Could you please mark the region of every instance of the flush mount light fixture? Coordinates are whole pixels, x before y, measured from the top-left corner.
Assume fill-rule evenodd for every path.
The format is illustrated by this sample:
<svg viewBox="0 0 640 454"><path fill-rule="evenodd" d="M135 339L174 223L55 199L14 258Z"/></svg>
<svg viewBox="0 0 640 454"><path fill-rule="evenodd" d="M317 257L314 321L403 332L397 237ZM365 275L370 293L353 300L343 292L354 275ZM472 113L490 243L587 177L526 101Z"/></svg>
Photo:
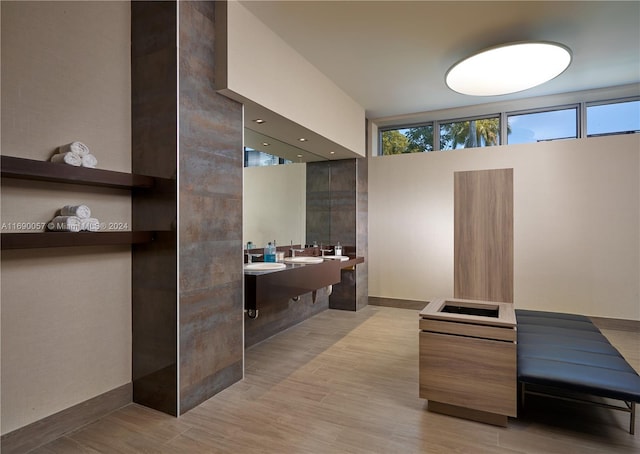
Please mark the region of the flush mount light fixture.
<svg viewBox="0 0 640 454"><path fill-rule="evenodd" d="M467 58L454 65L446 74L445 79L447 86L458 93L475 96L492 96L513 93L532 88L548 81L558 76L569 66L572 57L568 48L560 44L549 42L516 42L486 49Z"/></svg>

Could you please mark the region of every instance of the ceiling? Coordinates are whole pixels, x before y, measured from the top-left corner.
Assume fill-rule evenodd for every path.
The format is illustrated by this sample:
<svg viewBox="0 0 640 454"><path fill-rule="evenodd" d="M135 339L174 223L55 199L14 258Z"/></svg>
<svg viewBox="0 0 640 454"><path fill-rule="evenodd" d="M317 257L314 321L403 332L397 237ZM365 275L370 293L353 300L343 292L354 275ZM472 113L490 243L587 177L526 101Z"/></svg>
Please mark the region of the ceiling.
<svg viewBox="0 0 640 454"><path fill-rule="evenodd" d="M414 113L629 84L640 82L640 1L571 1L567 2L485 1L265 1L241 1L252 13L364 108L368 118L373 120ZM445 72L456 62L478 51L499 44L524 40L538 40L559 42L570 48L573 56L572 64L563 74L541 86L515 94L490 97L472 97L455 93L444 84Z"/></svg>

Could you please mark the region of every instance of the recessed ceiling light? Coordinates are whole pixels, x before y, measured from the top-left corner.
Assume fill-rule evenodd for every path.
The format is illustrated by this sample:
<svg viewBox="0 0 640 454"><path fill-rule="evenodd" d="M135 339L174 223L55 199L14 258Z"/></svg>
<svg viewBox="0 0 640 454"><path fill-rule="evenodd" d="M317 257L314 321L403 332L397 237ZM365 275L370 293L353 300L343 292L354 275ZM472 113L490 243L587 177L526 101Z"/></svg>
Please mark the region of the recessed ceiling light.
<svg viewBox="0 0 640 454"><path fill-rule="evenodd" d="M331 155L335 154L335 151L331 151L330 153Z"/></svg>
<svg viewBox="0 0 640 454"><path fill-rule="evenodd" d="M518 42L498 46L486 49L469 57L454 65L447 73L445 77L447 86L458 93L475 96L492 96L513 93L535 87L556 77L568 67L572 58L568 48L560 44L548 42Z"/></svg>
<svg viewBox="0 0 640 454"><path fill-rule="evenodd" d="M271 144L267 142L262 142L262 145L265 146L270 146Z"/></svg>
<svg viewBox="0 0 640 454"><path fill-rule="evenodd" d="M254 119L253 121L258 124L262 124L266 122L266 120L260 119Z"/></svg>
<svg viewBox="0 0 640 454"><path fill-rule="evenodd" d="M298 139L300 142L304 142L308 140L307 139L303 137L302 137Z"/></svg>
<svg viewBox="0 0 640 454"><path fill-rule="evenodd" d="M298 154L297 156L298 158L302 158L304 156L302 154Z"/></svg>

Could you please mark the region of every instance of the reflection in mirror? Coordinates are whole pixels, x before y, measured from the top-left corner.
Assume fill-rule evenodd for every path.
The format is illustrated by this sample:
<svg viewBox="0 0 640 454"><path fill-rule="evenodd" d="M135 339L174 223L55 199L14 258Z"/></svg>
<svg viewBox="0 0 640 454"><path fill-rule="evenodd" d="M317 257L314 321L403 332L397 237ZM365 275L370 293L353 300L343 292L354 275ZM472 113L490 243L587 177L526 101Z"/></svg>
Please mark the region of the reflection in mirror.
<svg viewBox="0 0 640 454"><path fill-rule="evenodd" d="M245 157L243 203L243 243L245 248L248 242L252 242L255 248L262 248L275 240L278 246L286 246L292 244L304 244L315 239L306 239L307 205L307 177L306 162L327 161L324 158L245 127Z"/></svg>
<svg viewBox="0 0 640 454"><path fill-rule="evenodd" d="M262 248L269 242L276 241L278 246L284 246L292 244L304 244L305 240L306 218L306 163L292 163L292 164L251 167L244 167L243 215L243 242L245 246L250 240L256 248Z"/></svg>

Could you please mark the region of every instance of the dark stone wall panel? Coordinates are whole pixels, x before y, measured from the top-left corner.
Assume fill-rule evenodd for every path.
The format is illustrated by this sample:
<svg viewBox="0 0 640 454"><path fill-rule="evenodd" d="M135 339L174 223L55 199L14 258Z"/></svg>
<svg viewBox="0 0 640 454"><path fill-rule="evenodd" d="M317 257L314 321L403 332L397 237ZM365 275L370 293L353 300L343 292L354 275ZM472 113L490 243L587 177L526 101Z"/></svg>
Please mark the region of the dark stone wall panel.
<svg viewBox="0 0 640 454"><path fill-rule="evenodd" d="M235 241L185 242L180 249L180 296L188 296L193 293L213 289L219 286L227 286L231 283L242 290L242 278L238 279L238 274L242 272L242 253Z"/></svg>
<svg viewBox="0 0 640 454"><path fill-rule="evenodd" d="M243 341L242 334L243 301L242 240L242 174L243 164L242 141L242 105L216 93L214 87L215 59L215 2L198 2L181 2L179 10L180 36L179 88L180 100L179 178L180 218L180 412L184 413L217 392L242 378Z"/></svg>
<svg viewBox="0 0 640 454"><path fill-rule="evenodd" d="M180 204L181 222L180 229L181 243L187 245L192 242L221 241L232 241L238 239L238 231L242 232L242 218L236 214L242 211L242 197L220 196L200 193L183 188L181 192ZM241 252L240 248L236 252L236 259ZM235 213L235 216L229 216L228 213Z"/></svg>
<svg viewBox="0 0 640 454"><path fill-rule="evenodd" d="M242 361L242 342L238 342L238 333L242 331L242 312L234 310L237 300L242 298L242 291L232 284L207 291L196 293L181 298L180 318L181 336L180 346L181 382L187 383L187 387L181 386L181 394L182 400L192 400L188 393L196 391L199 383L203 386L220 371ZM242 371L239 376L234 377L234 382L242 377ZM185 411L181 404L181 412Z"/></svg>
<svg viewBox="0 0 640 454"><path fill-rule="evenodd" d="M132 226L134 230L153 230L158 232L153 243L132 246L132 372L134 401L177 416L177 310L176 306L177 284L177 247L176 232L170 228L175 221L177 205L175 181L177 164L176 150L177 146L176 51L176 4L172 2L131 2L132 62L132 171L147 175L174 179L151 191L135 190L132 197Z"/></svg>

